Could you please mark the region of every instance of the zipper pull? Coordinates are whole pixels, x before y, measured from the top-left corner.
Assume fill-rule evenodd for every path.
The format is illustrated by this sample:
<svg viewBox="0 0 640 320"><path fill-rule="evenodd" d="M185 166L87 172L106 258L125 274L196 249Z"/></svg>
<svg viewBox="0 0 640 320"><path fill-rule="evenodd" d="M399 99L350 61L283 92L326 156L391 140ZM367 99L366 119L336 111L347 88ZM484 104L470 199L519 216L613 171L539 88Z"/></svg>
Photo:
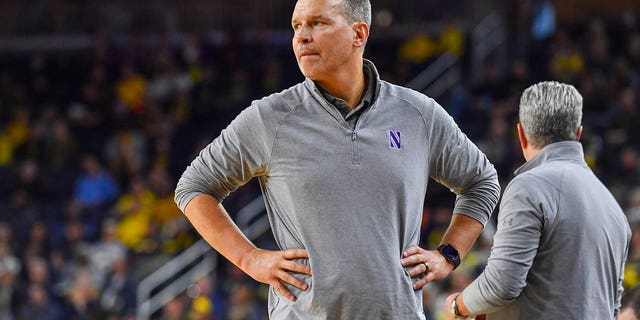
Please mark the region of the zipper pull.
<svg viewBox="0 0 640 320"><path fill-rule="evenodd" d="M357 132L354 130L352 133L352 141L356 141L357 137Z"/></svg>

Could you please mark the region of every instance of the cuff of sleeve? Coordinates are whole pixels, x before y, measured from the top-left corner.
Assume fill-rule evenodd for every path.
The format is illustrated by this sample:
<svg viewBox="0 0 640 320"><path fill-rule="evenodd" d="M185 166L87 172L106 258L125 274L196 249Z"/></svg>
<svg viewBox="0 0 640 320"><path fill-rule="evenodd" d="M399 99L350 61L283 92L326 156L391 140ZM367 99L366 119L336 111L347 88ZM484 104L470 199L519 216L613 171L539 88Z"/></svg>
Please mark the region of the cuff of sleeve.
<svg viewBox="0 0 640 320"><path fill-rule="evenodd" d="M487 312L490 308L489 304L486 301L482 296L477 287L477 280L469 285L461 294L464 304L467 309L472 314L482 314Z"/></svg>
<svg viewBox="0 0 640 320"><path fill-rule="evenodd" d="M190 201L201 193L197 192L193 192L182 196L178 198L176 198L176 202L178 206L178 207L184 214L184 211L186 207Z"/></svg>
<svg viewBox="0 0 640 320"><path fill-rule="evenodd" d="M207 194L209 193L199 192L191 192L178 196L175 197L175 201L179 209L184 213L184 211L186 207L191 200L197 196L201 194ZM209 194L218 200L218 202L222 203L222 201L226 198L213 194Z"/></svg>
<svg viewBox="0 0 640 320"><path fill-rule="evenodd" d="M461 214L467 216L476 220L484 226L488 223L490 214L486 214L484 209L479 208L476 206L469 205L463 201L457 200L454 207L453 212L455 214Z"/></svg>

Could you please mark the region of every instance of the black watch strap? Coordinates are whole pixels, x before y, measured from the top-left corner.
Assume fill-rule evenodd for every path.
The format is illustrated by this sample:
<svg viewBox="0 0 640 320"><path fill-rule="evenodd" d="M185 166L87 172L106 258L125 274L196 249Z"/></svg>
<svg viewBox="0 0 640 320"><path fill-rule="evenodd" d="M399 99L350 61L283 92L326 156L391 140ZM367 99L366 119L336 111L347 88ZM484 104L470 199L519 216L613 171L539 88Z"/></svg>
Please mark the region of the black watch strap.
<svg viewBox="0 0 640 320"><path fill-rule="evenodd" d="M454 271L460 264L460 256L458 252L454 247L449 244L443 244L438 247L438 251L442 254L445 259L454 266Z"/></svg>

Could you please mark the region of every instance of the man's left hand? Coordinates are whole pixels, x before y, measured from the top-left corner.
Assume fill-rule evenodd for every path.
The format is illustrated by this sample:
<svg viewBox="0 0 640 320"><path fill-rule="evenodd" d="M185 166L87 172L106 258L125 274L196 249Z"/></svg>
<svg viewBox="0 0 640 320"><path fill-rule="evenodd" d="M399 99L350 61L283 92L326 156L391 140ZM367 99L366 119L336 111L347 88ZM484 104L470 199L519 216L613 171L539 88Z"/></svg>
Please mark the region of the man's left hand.
<svg viewBox="0 0 640 320"><path fill-rule="evenodd" d="M409 275L412 277L423 275L421 279L414 283L413 287L415 291L425 286L428 282L445 278L453 269L453 265L448 262L437 250L426 250L418 246L412 246L403 251L403 259L400 260L403 267L414 266L409 271Z"/></svg>

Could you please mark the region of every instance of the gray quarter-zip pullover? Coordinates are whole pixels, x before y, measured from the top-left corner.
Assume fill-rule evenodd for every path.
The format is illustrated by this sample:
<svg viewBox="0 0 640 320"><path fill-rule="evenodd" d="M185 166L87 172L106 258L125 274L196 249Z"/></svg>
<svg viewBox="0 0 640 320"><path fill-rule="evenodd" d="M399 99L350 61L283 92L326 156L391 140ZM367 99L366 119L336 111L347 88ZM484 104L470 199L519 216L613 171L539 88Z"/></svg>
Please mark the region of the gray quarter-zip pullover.
<svg viewBox="0 0 640 320"><path fill-rule="evenodd" d="M304 248L308 253L313 276L296 275L310 285L304 292L289 286L298 301L292 302L270 289L269 310L271 319L424 319L421 290L413 291L413 281L400 262L403 250L419 242L420 227L427 184L430 177L445 185L457 194L454 212L467 215L485 224L498 200L499 190L496 171L483 154L460 130L451 117L433 100L415 91L381 81L372 63L365 60L366 67L372 69L375 94L371 105L361 111L355 127L351 127L338 110L326 100L310 79L281 92L253 102L189 165L178 183L175 196L178 206L183 210L191 199L201 193L209 194L221 201L231 192L255 176L260 181L274 237L281 249Z"/></svg>
<svg viewBox="0 0 640 320"><path fill-rule="evenodd" d="M623 212L612 195L586 165L581 144L573 141L564 141L548 145L516 171L516 176L505 189L498 214L498 225L491 254L486 269L462 294L465 305L473 313L495 312L488 315L487 319L548 319L553 320L614 319L614 314L620 306L623 273L631 235L629 224Z"/></svg>

